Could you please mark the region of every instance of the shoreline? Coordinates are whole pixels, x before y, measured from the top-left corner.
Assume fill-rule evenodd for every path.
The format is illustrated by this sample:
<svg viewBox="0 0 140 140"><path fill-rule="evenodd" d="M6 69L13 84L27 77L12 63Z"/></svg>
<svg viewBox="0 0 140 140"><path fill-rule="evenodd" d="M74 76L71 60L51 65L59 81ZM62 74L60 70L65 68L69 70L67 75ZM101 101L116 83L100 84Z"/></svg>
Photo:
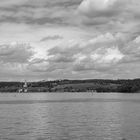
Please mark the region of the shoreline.
<svg viewBox="0 0 140 140"><path fill-rule="evenodd" d="M66 79L62 80L47 81L29 82L0 82L0 92L4 92L4 93L8 92L12 93L13 92L19 92L23 93L30 92L52 92L89 92L96 93L94 92L101 93L109 93L113 92L120 93L140 93L140 79L136 79L130 80L131 79L126 80L122 79L115 80L97 79L78 80L69 80Z"/></svg>

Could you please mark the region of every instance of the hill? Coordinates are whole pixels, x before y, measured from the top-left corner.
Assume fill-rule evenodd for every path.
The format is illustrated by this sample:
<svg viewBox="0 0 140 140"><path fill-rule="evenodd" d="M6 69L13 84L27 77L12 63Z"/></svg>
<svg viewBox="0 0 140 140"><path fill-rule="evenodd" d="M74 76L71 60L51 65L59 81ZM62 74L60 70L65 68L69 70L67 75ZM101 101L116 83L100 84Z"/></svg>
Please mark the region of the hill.
<svg viewBox="0 0 140 140"><path fill-rule="evenodd" d="M31 92L96 92L116 92L131 93L135 93L135 92L139 93L140 91L140 79L126 80L120 80L122 79L114 80L96 79L77 80L69 80L65 79L63 80L45 81L32 82L28 82L28 91ZM23 82L0 82L0 92L18 92L20 88L22 88L24 84Z"/></svg>

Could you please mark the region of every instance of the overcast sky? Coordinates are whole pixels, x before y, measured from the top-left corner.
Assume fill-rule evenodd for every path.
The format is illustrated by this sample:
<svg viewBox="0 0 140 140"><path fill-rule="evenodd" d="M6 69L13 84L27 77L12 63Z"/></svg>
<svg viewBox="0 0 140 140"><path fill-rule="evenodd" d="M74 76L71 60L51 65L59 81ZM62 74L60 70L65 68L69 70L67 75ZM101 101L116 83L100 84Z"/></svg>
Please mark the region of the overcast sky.
<svg viewBox="0 0 140 140"><path fill-rule="evenodd" d="M0 80L16 81L28 80L34 80L67 79L108 78L112 79L125 78L140 78L140 0L65 0L0 0Z"/></svg>

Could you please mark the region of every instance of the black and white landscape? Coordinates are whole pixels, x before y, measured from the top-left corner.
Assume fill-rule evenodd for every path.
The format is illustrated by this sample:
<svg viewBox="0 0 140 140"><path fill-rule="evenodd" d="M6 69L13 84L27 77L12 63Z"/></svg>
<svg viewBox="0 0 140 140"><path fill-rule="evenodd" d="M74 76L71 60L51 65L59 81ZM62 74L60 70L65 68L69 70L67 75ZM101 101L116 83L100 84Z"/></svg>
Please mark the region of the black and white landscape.
<svg viewBox="0 0 140 140"><path fill-rule="evenodd" d="M140 140L140 47L140 0L0 0L0 140Z"/></svg>

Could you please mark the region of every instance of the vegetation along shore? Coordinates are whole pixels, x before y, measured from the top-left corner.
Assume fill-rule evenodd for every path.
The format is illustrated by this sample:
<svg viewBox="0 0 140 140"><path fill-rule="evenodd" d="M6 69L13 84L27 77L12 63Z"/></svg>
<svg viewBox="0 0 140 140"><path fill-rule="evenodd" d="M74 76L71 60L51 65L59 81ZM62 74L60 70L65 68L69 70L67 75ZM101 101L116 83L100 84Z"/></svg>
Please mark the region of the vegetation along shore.
<svg viewBox="0 0 140 140"><path fill-rule="evenodd" d="M27 85L28 92L112 92L131 93L140 93L140 79L126 80L121 79L117 80L113 80L97 79L78 80L69 80L65 79L63 80L45 81L32 82L28 82ZM24 86L24 82L0 82L0 92L19 92Z"/></svg>

